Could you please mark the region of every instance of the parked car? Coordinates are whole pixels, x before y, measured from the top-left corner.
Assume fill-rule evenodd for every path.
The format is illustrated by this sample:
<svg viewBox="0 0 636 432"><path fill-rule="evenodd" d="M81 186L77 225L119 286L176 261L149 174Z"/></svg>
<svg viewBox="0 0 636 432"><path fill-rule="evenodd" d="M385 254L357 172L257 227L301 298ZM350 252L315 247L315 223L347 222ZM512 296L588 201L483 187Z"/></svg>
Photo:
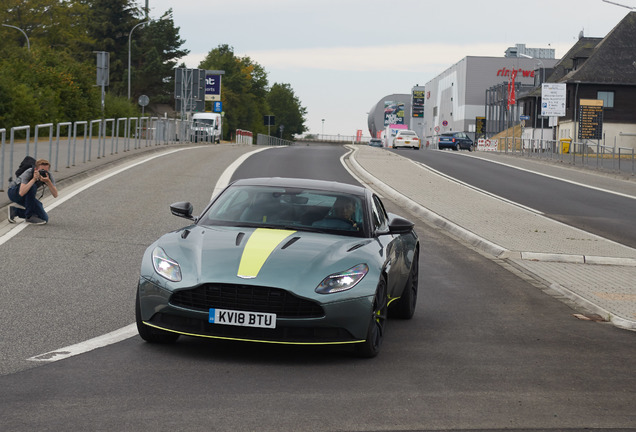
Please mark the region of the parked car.
<svg viewBox="0 0 636 432"><path fill-rule="evenodd" d="M369 142L369 146L376 147L383 147L382 142L382 140L378 138L371 138Z"/></svg>
<svg viewBox="0 0 636 432"><path fill-rule="evenodd" d="M170 205L172 214L189 220L188 226L166 234L149 246L143 256L136 298L136 323L140 335L146 342L163 343L175 342L180 335L251 342L310 345L350 344L361 357L372 357L378 354L384 334L387 315L410 320L415 310L418 287L418 260L420 244L412 222L386 211L379 197L367 188L342 183L303 179L257 178L237 180L219 194L197 218L189 201Z"/></svg>
<svg viewBox="0 0 636 432"><path fill-rule="evenodd" d="M420 149L421 145L421 142L415 131L403 129L398 131L393 141L392 148L405 147L410 147L414 149Z"/></svg>
<svg viewBox="0 0 636 432"><path fill-rule="evenodd" d="M438 145L438 149L451 149L457 151L463 149L471 151L474 149L474 144L472 140L466 133L462 132L452 132L448 133L442 133L439 138Z"/></svg>

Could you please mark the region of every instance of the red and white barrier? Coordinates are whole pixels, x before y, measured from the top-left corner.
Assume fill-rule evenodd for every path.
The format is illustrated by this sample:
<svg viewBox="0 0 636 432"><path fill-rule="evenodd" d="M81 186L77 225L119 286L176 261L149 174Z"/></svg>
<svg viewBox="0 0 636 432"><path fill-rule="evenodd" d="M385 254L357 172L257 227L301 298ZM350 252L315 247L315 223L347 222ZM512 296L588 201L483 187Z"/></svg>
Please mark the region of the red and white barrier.
<svg viewBox="0 0 636 432"><path fill-rule="evenodd" d="M236 143L239 144L253 144L253 133L249 131L237 129L236 132Z"/></svg>

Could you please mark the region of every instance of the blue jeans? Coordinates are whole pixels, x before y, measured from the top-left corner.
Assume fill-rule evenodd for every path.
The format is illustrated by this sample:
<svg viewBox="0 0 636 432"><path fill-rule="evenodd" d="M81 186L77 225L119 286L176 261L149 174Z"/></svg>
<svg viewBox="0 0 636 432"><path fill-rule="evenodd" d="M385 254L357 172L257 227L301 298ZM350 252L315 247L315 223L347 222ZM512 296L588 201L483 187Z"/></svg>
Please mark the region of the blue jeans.
<svg viewBox="0 0 636 432"><path fill-rule="evenodd" d="M18 184L8 189L7 193L10 200L26 208L22 209L17 208L17 216L26 219L35 216L47 222L49 219L48 215L44 209L43 205L36 197L38 188L34 185L24 196L20 196L19 193L20 185Z"/></svg>

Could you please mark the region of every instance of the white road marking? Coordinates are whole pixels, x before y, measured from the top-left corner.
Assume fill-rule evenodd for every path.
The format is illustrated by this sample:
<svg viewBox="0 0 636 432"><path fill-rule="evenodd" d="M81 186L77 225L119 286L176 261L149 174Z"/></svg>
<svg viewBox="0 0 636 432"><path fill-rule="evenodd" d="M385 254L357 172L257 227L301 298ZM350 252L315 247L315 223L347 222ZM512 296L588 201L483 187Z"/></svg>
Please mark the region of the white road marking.
<svg viewBox="0 0 636 432"><path fill-rule="evenodd" d="M98 348L117 343L137 335L138 331L135 322L117 330L89 340L32 357L26 360L40 362L53 362L91 351ZM45 210L49 211L89 188L99 183L124 171L152 160L156 158L164 156L180 151L194 149L199 147L177 149L164 153L146 158L140 161L133 163L99 176L95 179L76 189L71 191L55 201L53 204L47 206ZM244 154L231 164L222 174L216 184L212 197L213 197L227 185L238 166L251 155L273 147L267 147ZM25 229L28 224L24 223L17 226L0 238L0 246L20 232Z"/></svg>
<svg viewBox="0 0 636 432"><path fill-rule="evenodd" d="M134 323L114 331L80 343L35 356L27 359L31 361L48 362L52 362L60 360L125 340L137 334L136 324ZM107 179L127 170L157 158L162 157L180 151L194 149L198 147L176 149L145 158L139 161L131 163L98 176L94 179L79 187L75 188L70 187L63 197L57 199L45 208L47 212L51 210L79 194L89 188ZM5 243L26 228L29 224L23 223L16 226L0 238L0 245Z"/></svg>
<svg viewBox="0 0 636 432"><path fill-rule="evenodd" d="M45 209L48 212L89 188L105 180L129 169L147 162L151 160L171 154L180 151L193 149L198 147L192 147L173 150L146 158L140 161L132 163L100 175L93 180L88 182L82 186L74 189L71 186L68 191L62 196L56 199L53 203L46 206ZM0 245L2 245L25 229L29 224L22 222L0 237Z"/></svg>
<svg viewBox="0 0 636 432"><path fill-rule="evenodd" d="M439 176L462 185L466 187L474 190L482 194L502 201L515 206L522 208L526 210L540 215L544 215L544 213L536 209L526 206L514 201L512 201L500 196L469 184L451 176L441 172L421 162L411 160L411 162L420 167L430 171Z"/></svg>
<svg viewBox="0 0 636 432"><path fill-rule="evenodd" d="M233 174L236 170L246 159L252 155L265 150L277 147L265 147L242 155L230 165L226 169L221 175L218 180L213 191L210 201L228 185Z"/></svg>
<svg viewBox="0 0 636 432"><path fill-rule="evenodd" d="M500 161L496 161L480 157L481 156L474 156L466 154L461 154L461 156L469 157L473 157L479 159L483 161L489 162L522 171L542 176L548 178L557 180L594 190L632 199L636 199L636 196L597 187L574 181L560 177L554 176L529 169L523 168L505 163Z"/></svg>
<svg viewBox="0 0 636 432"><path fill-rule="evenodd" d="M131 324L127 326L114 331L83 342L38 355L27 359L28 361L47 362L52 362L57 361L94 350L102 347L122 341L137 335L137 329L136 324Z"/></svg>

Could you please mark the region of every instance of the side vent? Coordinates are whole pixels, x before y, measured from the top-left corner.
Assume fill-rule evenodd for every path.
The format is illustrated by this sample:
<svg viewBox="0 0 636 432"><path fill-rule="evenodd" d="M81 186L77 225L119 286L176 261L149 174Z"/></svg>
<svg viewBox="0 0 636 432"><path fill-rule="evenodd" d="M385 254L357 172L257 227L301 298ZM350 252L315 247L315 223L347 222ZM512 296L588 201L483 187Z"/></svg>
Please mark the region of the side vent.
<svg viewBox="0 0 636 432"><path fill-rule="evenodd" d="M191 232L191 231L187 229L182 232L181 237L182 239L186 239L189 235Z"/></svg>

